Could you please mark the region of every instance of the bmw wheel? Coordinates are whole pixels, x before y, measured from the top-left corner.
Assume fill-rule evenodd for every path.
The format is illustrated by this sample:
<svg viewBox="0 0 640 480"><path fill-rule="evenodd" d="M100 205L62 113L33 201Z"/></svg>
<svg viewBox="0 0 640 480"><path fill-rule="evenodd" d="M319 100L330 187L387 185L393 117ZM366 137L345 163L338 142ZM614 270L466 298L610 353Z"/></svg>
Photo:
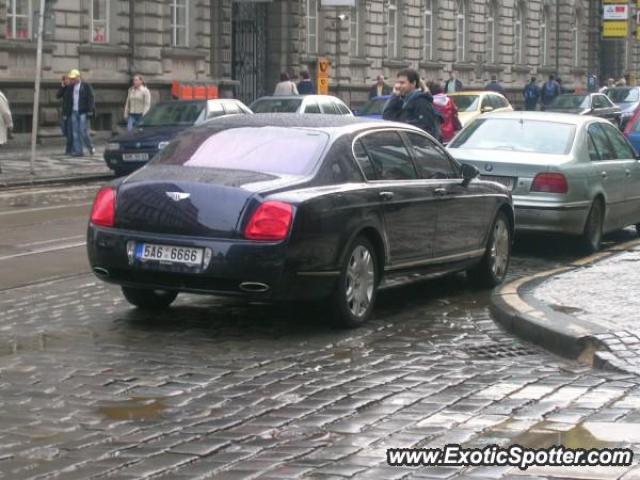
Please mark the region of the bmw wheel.
<svg viewBox="0 0 640 480"><path fill-rule="evenodd" d="M379 263L373 245L366 237L357 237L350 246L341 269L339 280L331 299L331 308L333 318L338 325L345 328L353 328L364 324L370 317L375 303L377 283L379 276Z"/></svg>
<svg viewBox="0 0 640 480"><path fill-rule="evenodd" d="M493 224L484 256L479 264L467 271L468 278L476 285L485 288L492 288L503 282L507 273L510 260L512 243L512 234L508 219L504 212L499 212Z"/></svg>
<svg viewBox="0 0 640 480"><path fill-rule="evenodd" d="M177 297L178 293L173 291L160 290L144 289L123 286L122 291L124 296L129 303L139 308L149 310L160 310L168 307Z"/></svg>

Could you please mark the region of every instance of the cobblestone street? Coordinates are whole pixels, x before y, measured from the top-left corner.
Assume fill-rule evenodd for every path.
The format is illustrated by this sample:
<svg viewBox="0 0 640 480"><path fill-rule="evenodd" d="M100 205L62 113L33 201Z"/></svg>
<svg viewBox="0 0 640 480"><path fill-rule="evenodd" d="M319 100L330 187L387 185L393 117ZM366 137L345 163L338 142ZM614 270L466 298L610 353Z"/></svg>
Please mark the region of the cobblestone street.
<svg viewBox="0 0 640 480"><path fill-rule="evenodd" d="M383 292L373 323L354 331L335 331L303 305L288 308L237 304L183 294L173 308L157 316L143 315L126 304L117 288L100 283L88 274L0 292L0 399L0 471L5 479L42 478L83 479L113 476L117 478L316 478L507 478L524 473L530 478L559 478L541 467L520 472L511 468L393 468L386 465L387 447L440 447L453 442L468 446L507 445L517 442L533 448L559 443L585 448L619 445L617 441L597 439L585 432L585 426L603 424L636 431L619 443L640 451L640 384L635 376L594 370L523 343L500 330L489 315L489 293L471 290L463 275ZM536 240L526 243L531 256L515 255L511 277L555 265L571 249L558 244L547 260L535 253ZM619 478L629 467L604 467L583 478Z"/></svg>

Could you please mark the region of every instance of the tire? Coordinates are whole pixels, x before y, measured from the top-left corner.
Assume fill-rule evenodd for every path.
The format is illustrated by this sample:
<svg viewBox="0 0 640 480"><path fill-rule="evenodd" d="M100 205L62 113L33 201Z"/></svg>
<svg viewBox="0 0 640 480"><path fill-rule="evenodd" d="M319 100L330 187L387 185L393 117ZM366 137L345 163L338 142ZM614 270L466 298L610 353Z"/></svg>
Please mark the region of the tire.
<svg viewBox="0 0 640 480"><path fill-rule="evenodd" d="M127 301L131 304L139 308L147 310L161 310L167 308L176 298L179 293L172 291L144 289L129 287L122 287L122 292Z"/></svg>
<svg viewBox="0 0 640 480"><path fill-rule="evenodd" d="M469 279L474 285L484 288L492 288L502 283L505 278L507 273L511 255L512 241L512 232L510 228L509 220L504 212L499 212L494 220L489 237L485 253L480 263L466 272Z"/></svg>
<svg viewBox="0 0 640 480"><path fill-rule="evenodd" d="M603 233L604 209L603 203L600 199L596 199L591 206L585 225L581 239L581 243L584 251L588 254L594 253L600 249Z"/></svg>
<svg viewBox="0 0 640 480"><path fill-rule="evenodd" d="M354 328L362 325L368 321L372 313L375 303L377 286L380 276L379 267L380 263L372 243L365 237L359 236L350 245L342 265L336 288L330 298L330 312L334 324L342 328Z"/></svg>
<svg viewBox="0 0 640 480"><path fill-rule="evenodd" d="M640 236L640 223L636 224L635 223L635 227L637 235Z"/></svg>

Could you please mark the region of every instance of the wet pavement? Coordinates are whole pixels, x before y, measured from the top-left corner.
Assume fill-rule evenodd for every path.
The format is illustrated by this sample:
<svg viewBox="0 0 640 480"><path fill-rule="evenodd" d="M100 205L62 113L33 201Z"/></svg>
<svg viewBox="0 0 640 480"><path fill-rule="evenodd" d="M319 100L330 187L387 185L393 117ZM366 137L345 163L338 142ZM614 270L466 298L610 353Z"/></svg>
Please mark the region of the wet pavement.
<svg viewBox="0 0 640 480"><path fill-rule="evenodd" d="M574 317L600 325L609 332L595 335L610 351L597 354L610 366L640 375L640 322L638 314L638 299L640 295L640 277L637 270L640 265L640 246L636 246L627 252L622 253L588 266L555 276L536 289L535 296L553 308L570 314Z"/></svg>
<svg viewBox="0 0 640 480"><path fill-rule="evenodd" d="M39 275L63 251L71 257L84 256L83 247L62 243L65 236L83 235L82 215L74 205L89 202L97 186L57 194L23 192L19 202L0 195L0 213L15 212L0 218L0 278L7 283L0 291L0 479L169 478L357 479L434 478L588 478L618 478L630 471L630 467L562 469L538 466L523 473L510 468L390 467L385 463L387 447L440 447L452 442L472 446L523 444L534 448L560 442L577 447L628 446L640 452L640 382L636 375L598 371L558 357L504 333L489 316L490 292L474 290L461 275L382 292L372 323L354 331L331 329L321 314L300 304L286 307L241 304L209 297L181 295L172 309L154 315L137 312L124 301L117 288L97 281L80 262L60 276ZM572 243L532 239L518 242L510 278L551 268L574 258ZM51 241L61 249L38 253L15 238L19 229L33 241ZM23 253L24 284L11 281L22 265L3 257ZM615 243L631 237L627 231L609 241ZM54 217L49 210L24 211L59 206ZM65 229L55 230L57 222L65 222Z"/></svg>

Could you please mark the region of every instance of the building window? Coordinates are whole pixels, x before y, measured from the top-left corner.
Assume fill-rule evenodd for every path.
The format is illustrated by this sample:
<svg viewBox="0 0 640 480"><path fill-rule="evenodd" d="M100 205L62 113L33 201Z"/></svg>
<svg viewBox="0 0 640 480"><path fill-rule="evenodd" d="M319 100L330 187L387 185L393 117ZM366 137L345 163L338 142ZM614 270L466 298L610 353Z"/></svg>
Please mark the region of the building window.
<svg viewBox="0 0 640 480"><path fill-rule="evenodd" d="M514 20L514 64L522 64L523 62L524 31L525 30L524 23L524 12L522 6L517 6L516 8Z"/></svg>
<svg viewBox="0 0 640 480"><path fill-rule="evenodd" d="M543 9L542 13L542 17L539 29L540 45L540 65L547 65L547 59L548 37L548 31L547 27L548 23L548 13L547 9Z"/></svg>
<svg viewBox="0 0 640 480"><path fill-rule="evenodd" d="M496 24L497 14L496 7L494 2L489 2L489 10L487 20L487 43L486 47L487 55L487 61L492 64L494 64L496 59L495 57L496 43L496 30L495 26Z"/></svg>
<svg viewBox="0 0 640 480"><path fill-rule="evenodd" d="M7 38L14 39L31 39L31 20L32 16L31 11L31 4L30 0L6 0L7 19L6 34Z"/></svg>
<svg viewBox="0 0 640 480"><path fill-rule="evenodd" d="M171 20L172 42L172 46L177 47L188 47L188 0L171 0Z"/></svg>
<svg viewBox="0 0 640 480"><path fill-rule="evenodd" d="M309 54L314 54L318 53L318 0L307 0L307 49Z"/></svg>
<svg viewBox="0 0 640 480"><path fill-rule="evenodd" d="M398 0L389 0L388 7L387 39L387 56L390 58L398 58L398 52Z"/></svg>
<svg viewBox="0 0 640 480"><path fill-rule="evenodd" d="M92 0L92 10L91 14L92 24L91 28L92 34L92 43L108 43L108 31L109 15L108 17L109 0Z"/></svg>
<svg viewBox="0 0 640 480"><path fill-rule="evenodd" d="M350 22L350 55L353 57L357 57L361 55L360 44L360 26L361 22L360 13L360 9L357 1L356 3L356 7L351 9Z"/></svg>
<svg viewBox="0 0 640 480"><path fill-rule="evenodd" d="M424 15L424 58L427 60L432 60L433 58L433 13L433 0L425 0Z"/></svg>
<svg viewBox="0 0 640 480"><path fill-rule="evenodd" d="M456 62L462 62L465 60L466 52L466 5L465 0L460 0L459 2L456 21Z"/></svg>

